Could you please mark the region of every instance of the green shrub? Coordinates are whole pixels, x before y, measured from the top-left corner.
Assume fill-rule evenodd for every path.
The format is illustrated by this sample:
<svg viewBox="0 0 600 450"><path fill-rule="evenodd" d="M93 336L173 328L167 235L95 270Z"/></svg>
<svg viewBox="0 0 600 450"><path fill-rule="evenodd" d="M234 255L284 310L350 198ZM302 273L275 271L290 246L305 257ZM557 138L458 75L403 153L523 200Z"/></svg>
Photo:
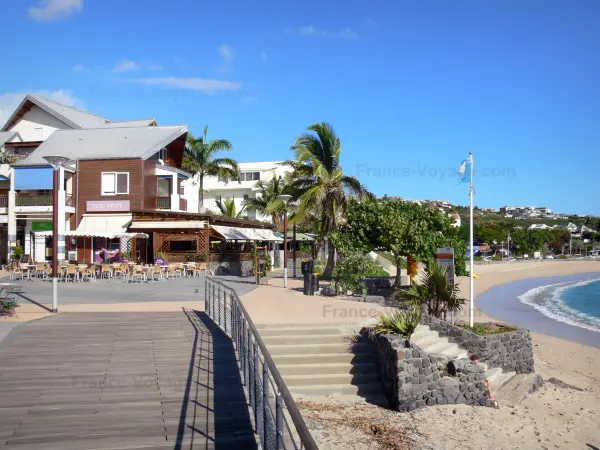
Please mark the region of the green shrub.
<svg viewBox="0 0 600 450"><path fill-rule="evenodd" d="M11 257L13 261L19 261L23 255L24 254L24 250L23 247L19 246L14 246L16 247L11 247L11 252L12 250Z"/></svg>
<svg viewBox="0 0 600 450"><path fill-rule="evenodd" d="M516 328L508 326L503 324L493 323L474 323L472 327L465 323L460 323L456 325L474 333L478 335L486 335L503 333L510 332L517 330Z"/></svg>
<svg viewBox="0 0 600 450"><path fill-rule="evenodd" d="M374 334L399 334L409 339L412 335L419 324L420 324L422 313L420 308L412 308L411 310L405 311L398 311L388 315L383 314L379 316L373 330Z"/></svg>
<svg viewBox="0 0 600 450"><path fill-rule="evenodd" d="M365 277L386 276L390 274L377 262L367 255L355 253L343 257L336 265L333 271L332 278L332 284L337 292L345 293L350 290L353 295L359 294L364 296L367 292Z"/></svg>
<svg viewBox="0 0 600 450"><path fill-rule="evenodd" d="M493 262L494 261L502 261L502 256L500 255L496 255L491 258Z"/></svg>

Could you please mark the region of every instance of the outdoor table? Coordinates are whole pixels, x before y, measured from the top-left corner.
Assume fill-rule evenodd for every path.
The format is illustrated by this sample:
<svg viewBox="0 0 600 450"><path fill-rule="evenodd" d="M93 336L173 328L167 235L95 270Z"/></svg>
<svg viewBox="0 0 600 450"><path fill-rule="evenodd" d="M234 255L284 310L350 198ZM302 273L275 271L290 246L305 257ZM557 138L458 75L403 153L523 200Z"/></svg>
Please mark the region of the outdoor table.
<svg viewBox="0 0 600 450"><path fill-rule="evenodd" d="M37 265L35 264L28 264L24 267L26 267L27 273L27 278L29 281L33 281L31 279L31 273L36 269Z"/></svg>

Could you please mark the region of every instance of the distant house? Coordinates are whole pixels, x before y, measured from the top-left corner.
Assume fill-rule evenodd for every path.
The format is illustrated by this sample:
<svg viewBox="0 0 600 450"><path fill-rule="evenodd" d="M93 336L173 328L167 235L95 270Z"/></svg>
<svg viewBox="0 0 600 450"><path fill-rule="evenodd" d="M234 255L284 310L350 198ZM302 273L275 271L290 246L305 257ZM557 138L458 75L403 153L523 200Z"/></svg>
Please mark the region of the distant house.
<svg viewBox="0 0 600 450"><path fill-rule="evenodd" d="M545 224L531 224L528 229L533 230L544 230L553 228Z"/></svg>
<svg viewBox="0 0 600 450"><path fill-rule="evenodd" d="M455 212L448 215L453 218L455 219L454 227L460 228L461 226L461 218L459 214Z"/></svg>

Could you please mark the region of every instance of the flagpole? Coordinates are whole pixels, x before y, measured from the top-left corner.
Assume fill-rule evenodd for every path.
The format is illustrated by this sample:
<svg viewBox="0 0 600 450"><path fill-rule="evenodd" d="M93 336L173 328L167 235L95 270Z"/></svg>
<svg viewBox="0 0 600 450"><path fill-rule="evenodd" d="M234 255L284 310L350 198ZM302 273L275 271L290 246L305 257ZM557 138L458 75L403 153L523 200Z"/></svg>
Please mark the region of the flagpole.
<svg viewBox="0 0 600 450"><path fill-rule="evenodd" d="M474 323L474 248L473 205L473 196L474 192L473 185L473 156L472 152L469 153L470 163L470 327L473 327Z"/></svg>

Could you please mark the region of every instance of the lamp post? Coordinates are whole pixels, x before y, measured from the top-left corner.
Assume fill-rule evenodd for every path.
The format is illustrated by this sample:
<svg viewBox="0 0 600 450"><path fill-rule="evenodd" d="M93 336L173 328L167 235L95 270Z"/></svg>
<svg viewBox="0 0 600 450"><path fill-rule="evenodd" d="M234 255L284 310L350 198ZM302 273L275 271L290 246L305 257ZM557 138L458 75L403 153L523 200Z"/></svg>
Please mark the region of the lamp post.
<svg viewBox="0 0 600 450"><path fill-rule="evenodd" d="M509 261L510 257L510 242L511 238L510 233L507 238L507 262Z"/></svg>
<svg viewBox="0 0 600 450"><path fill-rule="evenodd" d="M287 288L288 284L287 279L287 262L288 258L287 251L287 211L288 203L292 196L283 194L276 197L283 202L284 206L284 288Z"/></svg>
<svg viewBox="0 0 600 450"><path fill-rule="evenodd" d="M59 216L58 211L59 172L61 167L65 165L69 160L69 158L55 155L51 156L46 156L42 157L53 167L53 230L52 253L52 312L58 312L58 237L59 239L58 220Z"/></svg>

